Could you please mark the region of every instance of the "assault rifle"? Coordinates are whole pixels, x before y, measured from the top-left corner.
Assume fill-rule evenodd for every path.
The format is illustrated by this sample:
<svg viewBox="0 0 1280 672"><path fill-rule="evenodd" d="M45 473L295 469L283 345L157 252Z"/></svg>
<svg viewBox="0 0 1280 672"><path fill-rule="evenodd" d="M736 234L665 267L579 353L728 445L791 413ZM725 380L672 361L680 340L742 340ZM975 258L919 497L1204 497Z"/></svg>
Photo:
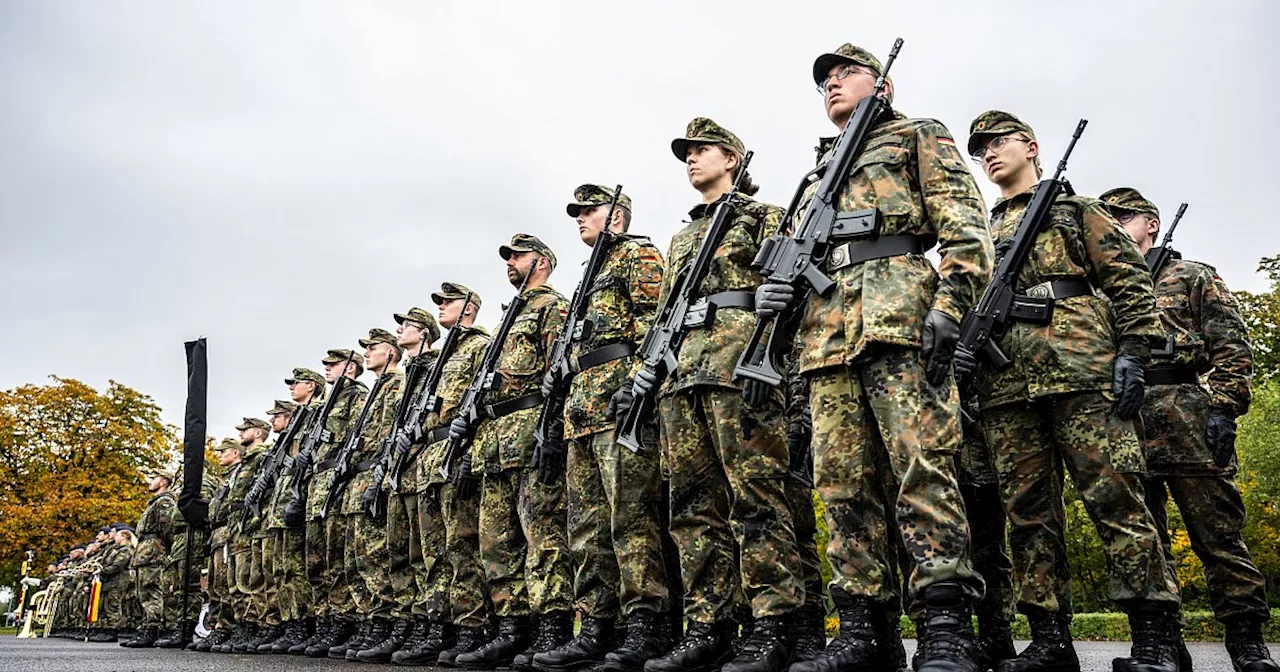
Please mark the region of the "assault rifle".
<svg viewBox="0 0 1280 672"><path fill-rule="evenodd" d="M415 361L406 367L403 393L397 404L390 431L379 442L378 452L373 460L377 464L370 488L376 491L371 505L363 511L368 518L377 520L386 512L387 493L382 486L384 477L391 466L392 456L396 454L395 442L405 424L407 409L412 400L416 398L415 394L422 371L425 367ZM420 342L418 355L420 358L427 341L424 337Z"/></svg>
<svg viewBox="0 0 1280 672"><path fill-rule="evenodd" d="M348 357L323 406L304 436L297 456L307 468L295 468L292 473L290 484L290 501L286 508L286 524L292 527L300 527L305 520L307 495L306 487L310 479L312 469L309 465L313 464L322 444L326 440L328 432L326 425L327 419L349 380L345 373L354 356L354 350Z"/></svg>
<svg viewBox="0 0 1280 672"><path fill-rule="evenodd" d="M1062 158L1059 162L1053 177L1040 183L1012 238L1000 246L1005 248L993 275L979 302L964 315L960 327L960 337L955 349L974 355L981 353L995 369L1003 369L1011 363L1009 357L998 348L997 341L1014 314L1026 319L1044 322L1051 318L1054 298L1050 297L1036 297L1016 294L1015 289L1020 271L1035 248L1038 235L1050 220L1052 206L1061 192L1071 196L1075 193L1063 176L1069 158L1088 121L1081 119Z"/></svg>
<svg viewBox="0 0 1280 672"><path fill-rule="evenodd" d="M1145 256L1146 263L1154 280L1163 268L1176 253L1170 246L1174 231L1188 207L1188 203L1182 203L1177 211L1173 220L1160 245L1149 249Z"/></svg>
<svg viewBox="0 0 1280 672"><path fill-rule="evenodd" d="M605 228L597 236L580 282L575 290L566 321L550 348L549 371L554 373L557 383L551 395L544 401L534 433L536 443L533 464L538 464L544 446L562 446L564 442L562 421L568 390L572 376L580 371L578 363L571 355L573 342L589 340L594 325L585 319L593 282L603 266L615 237L608 229L622 191L622 185L616 186L605 221Z"/></svg>
<svg viewBox="0 0 1280 672"><path fill-rule="evenodd" d="M904 41L897 38L871 95L859 101L851 117L837 139L832 160L808 173L797 188L783 221L792 222L798 213L801 199L813 179L820 177L821 181L799 225L789 236L779 233L765 240L752 264L769 282L790 284L798 290L793 306L804 304L804 294L810 290L821 296L828 296L835 284L820 269L820 264L826 259L832 237L873 237L880 229L880 211L874 208L850 212L838 212L837 201L871 130L891 114L891 106L883 97L887 75ZM760 318L734 370L734 377L754 379L776 387L784 378L773 361L783 332L784 314L780 313L767 320ZM760 348L768 330L768 341Z"/></svg>
<svg viewBox="0 0 1280 672"><path fill-rule="evenodd" d="M497 330L487 346L480 366L475 373L468 388L464 393L459 405L458 417L466 419L469 429L469 436L450 438L439 473L447 480L451 479L454 466L471 443L476 423L483 417L485 398L499 384L495 378L497 365L512 325L527 303L524 293L533 271L531 267L508 307Z"/></svg>
<svg viewBox="0 0 1280 672"><path fill-rule="evenodd" d="M362 433L380 391L389 376L379 375L371 389L356 421L346 436L342 446L335 458L336 465L329 479L327 497L320 510L320 517L326 517L331 507L338 503L345 492L347 483L358 473L351 461L353 456L359 453L364 441Z"/></svg>
<svg viewBox="0 0 1280 672"><path fill-rule="evenodd" d="M245 503L248 514L240 521L240 532L247 521L260 519L262 515L262 507L275 485L280 472L289 456L289 447L303 424L309 409L304 406L295 410L288 426L266 461L258 470L246 496Z"/></svg>
<svg viewBox="0 0 1280 672"><path fill-rule="evenodd" d="M735 203L754 152L748 151L743 158L737 177L729 192L721 197L705 235L691 263L677 282L660 310L658 319L645 337L638 353L644 368L657 376L657 382L650 394L635 397L626 415L618 421L616 441L636 454L643 452L641 426L653 410L653 395L664 380L674 372L678 363L678 355L689 328L686 324L692 317L704 323L714 319L715 306L704 302L700 307L697 295L705 278L710 272L715 255L728 228Z"/></svg>

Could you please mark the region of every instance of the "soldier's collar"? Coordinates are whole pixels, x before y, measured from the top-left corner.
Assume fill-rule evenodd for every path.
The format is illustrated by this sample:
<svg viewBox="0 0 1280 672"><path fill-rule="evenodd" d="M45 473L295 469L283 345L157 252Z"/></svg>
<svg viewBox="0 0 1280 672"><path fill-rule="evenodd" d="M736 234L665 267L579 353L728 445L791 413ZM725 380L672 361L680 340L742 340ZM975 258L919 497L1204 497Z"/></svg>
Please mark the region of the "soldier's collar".
<svg viewBox="0 0 1280 672"><path fill-rule="evenodd" d="M694 206L688 213L692 221L696 220L709 214L713 213L715 206L727 199L732 192L728 192L710 203L700 203ZM750 202L754 200L746 194L738 193L736 199L741 202Z"/></svg>
<svg viewBox="0 0 1280 672"><path fill-rule="evenodd" d="M1010 202L1025 200L1030 201L1034 195L1040 183L1037 183L1025 191L1008 198L1003 197L998 197L992 207L992 213L1005 209Z"/></svg>

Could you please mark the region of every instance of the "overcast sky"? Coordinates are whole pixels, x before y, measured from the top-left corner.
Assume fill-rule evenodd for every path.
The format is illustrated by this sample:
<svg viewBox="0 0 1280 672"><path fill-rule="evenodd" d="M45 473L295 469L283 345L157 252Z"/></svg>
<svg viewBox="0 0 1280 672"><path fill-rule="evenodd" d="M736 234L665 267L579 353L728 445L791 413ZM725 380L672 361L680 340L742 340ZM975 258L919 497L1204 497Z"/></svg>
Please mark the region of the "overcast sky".
<svg viewBox="0 0 1280 672"><path fill-rule="evenodd" d="M511 292L495 249L517 231L542 236L561 256L552 284L570 294L587 253L563 207L580 183L624 184L635 205L634 232L649 234L663 251L697 197L668 146L693 116L709 116L736 132L757 153L752 168L764 200L783 204L813 160L816 137L833 133L809 73L814 57L850 40L884 57L895 36L906 40L894 72L897 107L909 116L938 118L963 142L971 118L991 107L1012 111L1034 126L1051 167L1080 116L1091 120L1068 171L1077 192L1094 194L1122 184L1139 188L1171 216L1181 200L1192 204L1176 238L1186 255L1213 264L1235 289L1266 289L1254 270L1260 256L1280 253L1280 228L1267 204L1278 188L1276 135L1279 2L1251 2L719 2L130 2L0 1L0 388L70 376L102 388L110 378L152 395L175 425L182 419L186 385L182 342L204 334L210 343L210 433L225 437L242 415L260 415L287 392L282 380L294 365L314 367L328 347L354 347L370 326L393 328L392 313L422 304L443 279L469 284L485 298L480 322L492 327ZM979 176L989 206L997 193Z"/></svg>

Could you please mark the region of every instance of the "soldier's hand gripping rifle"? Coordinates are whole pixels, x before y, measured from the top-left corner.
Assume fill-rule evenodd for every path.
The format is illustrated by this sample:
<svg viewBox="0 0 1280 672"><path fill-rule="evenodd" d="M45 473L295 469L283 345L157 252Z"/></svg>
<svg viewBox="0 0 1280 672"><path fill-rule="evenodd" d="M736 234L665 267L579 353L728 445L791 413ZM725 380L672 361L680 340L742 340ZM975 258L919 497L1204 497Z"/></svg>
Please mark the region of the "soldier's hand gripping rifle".
<svg viewBox="0 0 1280 672"><path fill-rule="evenodd" d="M1035 248L1038 235L1050 220L1052 206L1060 194L1074 195L1073 191L1063 176L1070 156L1088 121L1081 118L1063 157L1059 162L1053 177L1040 183L1012 238L1000 247L1004 249L992 278L978 303L965 314L961 322L955 357L957 377L965 385L973 374L965 362L976 364L979 354L996 369L1003 369L1011 363L1009 357L998 348L997 341L1011 319L1025 319L1044 323L1052 317L1053 299L1032 297L1015 293L1020 271Z"/></svg>
<svg viewBox="0 0 1280 672"><path fill-rule="evenodd" d="M371 388L359 415L347 435L335 459L336 465L329 477L328 492L320 511L320 517L326 517L330 509L339 502L346 491L346 486L359 471L352 462L352 457L359 453L364 443L363 431L381 388L389 377L380 375Z"/></svg>
<svg viewBox="0 0 1280 672"><path fill-rule="evenodd" d="M605 227L597 236L583 274L572 298L567 319L552 345L550 352L548 373L556 382L542 406L534 434L536 445L531 466L540 469L544 458L551 459L551 455L564 455L566 449L563 433L563 416L569 386L573 377L580 369L578 362L571 355L573 343L590 339L593 324L585 319L594 280L602 268L614 241L614 236L608 229L622 191L622 185L616 185L605 219ZM559 469L547 469L548 473Z"/></svg>
<svg viewBox="0 0 1280 672"><path fill-rule="evenodd" d="M643 452L641 428L654 408L653 398L663 381L676 369L680 349L692 323L705 324L714 319L715 306L705 302L699 305L699 295L702 283L710 271L718 249L730 225L730 219L754 152L748 151L744 156L736 179L729 192L722 196L693 260L674 285L659 313L654 325L644 338L638 353L643 368L657 376L651 393L635 397L625 415L618 420L616 441L636 454Z"/></svg>
<svg viewBox="0 0 1280 672"><path fill-rule="evenodd" d="M247 514L241 520L238 531L242 532L247 522L259 520L262 515L262 507L277 482L280 472L289 456L289 447L293 442L296 435L305 422L305 417L309 410L304 406L295 410L288 426L266 461L257 471L245 499Z"/></svg>
<svg viewBox="0 0 1280 672"><path fill-rule="evenodd" d="M286 506L285 519L289 527L301 527L305 522L307 494L307 486L311 477L312 468L322 444L331 438L326 425L330 414L349 381L346 371L354 356L353 350L348 356L338 377L335 381L329 396L303 437L290 480L290 500Z"/></svg>
<svg viewBox="0 0 1280 672"><path fill-rule="evenodd" d="M904 41L900 37L895 43L876 82L873 93L860 101L837 139L832 160L809 173L797 188L782 222L795 221L804 192L815 177L820 177L821 181L798 227L789 235L777 234L765 240L752 264L770 283L791 284L798 291L787 312L804 303L804 294L811 290L821 296L828 296L835 284L819 269L828 254L831 238L870 238L879 234L881 215L876 208L838 213L838 196L843 189L871 130L891 114L891 105L883 98L887 75ZM780 313L768 319L758 318L756 326L734 370L734 378L754 379L776 387L781 384L783 376L774 363L784 322L784 314ZM769 340L760 348L767 331Z"/></svg>
<svg viewBox="0 0 1280 672"><path fill-rule="evenodd" d="M451 479L454 467L473 439L476 426L483 416L485 400L488 394L498 386L499 382L496 378L496 369L507 338L515 320L528 302L524 294L533 271L531 267L519 288L517 294L508 305L498 329L486 347L481 365L475 373L459 404L458 418L465 419L469 433L463 437L450 438L439 473L447 480Z"/></svg>
<svg viewBox="0 0 1280 672"><path fill-rule="evenodd" d="M1149 249L1145 256L1146 263L1154 280L1163 268L1176 253L1170 246L1172 239L1173 233L1188 207L1188 203L1182 203L1177 211L1175 216L1160 245Z"/></svg>

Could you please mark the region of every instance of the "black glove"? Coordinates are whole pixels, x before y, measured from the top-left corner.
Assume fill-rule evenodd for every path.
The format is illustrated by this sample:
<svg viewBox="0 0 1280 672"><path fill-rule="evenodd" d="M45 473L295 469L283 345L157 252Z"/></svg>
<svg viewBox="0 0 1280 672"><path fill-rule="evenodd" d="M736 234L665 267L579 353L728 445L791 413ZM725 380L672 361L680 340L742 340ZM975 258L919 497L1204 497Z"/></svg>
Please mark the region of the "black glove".
<svg viewBox="0 0 1280 672"><path fill-rule="evenodd" d="M452 440L459 440L466 437L469 433L469 425L465 418L459 417L453 420L450 424L449 431L449 438Z"/></svg>
<svg viewBox="0 0 1280 672"><path fill-rule="evenodd" d="M656 390L657 384L657 374L646 367L642 367L637 374L633 383L631 391L634 396L643 397L651 397Z"/></svg>
<svg viewBox="0 0 1280 672"><path fill-rule="evenodd" d="M922 344L922 355L926 363L926 378L930 385L939 387L945 384L959 336L960 325L954 318L938 310L930 310L925 319L921 338Z"/></svg>
<svg viewBox="0 0 1280 672"><path fill-rule="evenodd" d="M551 396L559 384L559 380L554 369L548 369L543 378L541 383L540 392L543 397L547 398Z"/></svg>
<svg viewBox="0 0 1280 672"><path fill-rule="evenodd" d="M293 469L300 471L306 471L311 467L313 460L312 454L308 452L299 452L293 459Z"/></svg>
<svg viewBox="0 0 1280 672"><path fill-rule="evenodd" d="M1113 392L1116 398L1115 406L1118 417L1124 420L1129 420L1137 417L1143 403L1145 384L1145 365L1142 359L1132 354L1119 354L1113 362Z"/></svg>
<svg viewBox="0 0 1280 672"><path fill-rule="evenodd" d="M965 388L971 383L978 367L978 363L976 353L972 352L965 348L958 347L953 351L952 364L958 387Z"/></svg>
<svg viewBox="0 0 1280 672"><path fill-rule="evenodd" d="M413 444L413 439L409 431L402 431L395 434L393 449L393 455L407 454L410 450Z"/></svg>
<svg viewBox="0 0 1280 672"><path fill-rule="evenodd" d="M790 305L794 298L794 288L789 284L765 282L756 289L755 308L758 317L764 319L770 319Z"/></svg>
<svg viewBox="0 0 1280 672"><path fill-rule="evenodd" d="M300 528L305 527L306 517L305 504L296 499L290 499L285 508L284 519L287 527L292 528Z"/></svg>
<svg viewBox="0 0 1280 672"><path fill-rule="evenodd" d="M545 485L551 485L560 482L565 473L567 460L567 443L562 440L548 440L537 447L536 458L533 465L537 470L539 481Z"/></svg>
<svg viewBox="0 0 1280 672"><path fill-rule="evenodd" d="M459 462L454 482L456 499L469 499L478 492L479 478L472 473L472 464L470 456L465 456Z"/></svg>
<svg viewBox="0 0 1280 672"><path fill-rule="evenodd" d="M1215 465L1224 469L1229 467L1236 455L1235 442L1237 433L1236 422L1234 418L1224 413L1212 412L1206 426L1205 435L1207 444L1212 453Z"/></svg>
<svg viewBox="0 0 1280 672"><path fill-rule="evenodd" d="M381 492L381 482L385 474L380 465L374 469L374 479L363 492L361 498L361 509L368 518L373 519L377 519L377 509L376 504Z"/></svg>
<svg viewBox="0 0 1280 672"><path fill-rule="evenodd" d="M610 398L607 408L607 419L614 420L620 422L625 418L634 402L634 397L631 384L625 382Z"/></svg>

